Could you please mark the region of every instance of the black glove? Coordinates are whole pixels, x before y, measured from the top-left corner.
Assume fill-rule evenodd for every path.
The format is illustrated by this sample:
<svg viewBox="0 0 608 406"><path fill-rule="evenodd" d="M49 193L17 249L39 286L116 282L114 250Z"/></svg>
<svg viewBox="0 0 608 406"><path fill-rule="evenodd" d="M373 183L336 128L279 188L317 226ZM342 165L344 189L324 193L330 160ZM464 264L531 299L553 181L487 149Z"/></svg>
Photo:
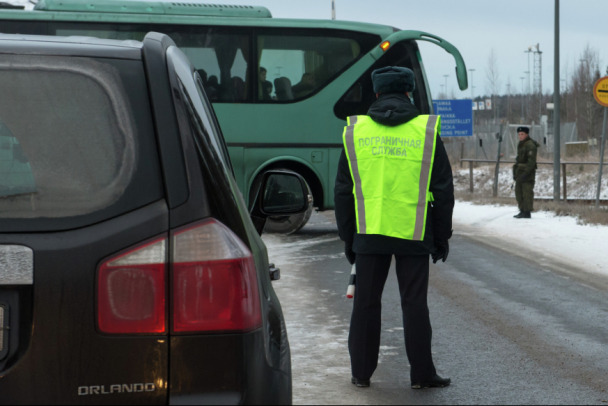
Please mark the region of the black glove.
<svg viewBox="0 0 608 406"><path fill-rule="evenodd" d="M442 240L440 241L435 241L435 252L431 254L434 263L441 259L443 263L444 262L445 262L448 256L449 250L449 245L448 240Z"/></svg>
<svg viewBox="0 0 608 406"><path fill-rule="evenodd" d="M353 252L352 248L352 244L346 243L345 244L345 255L348 261L351 265L355 263L356 254Z"/></svg>

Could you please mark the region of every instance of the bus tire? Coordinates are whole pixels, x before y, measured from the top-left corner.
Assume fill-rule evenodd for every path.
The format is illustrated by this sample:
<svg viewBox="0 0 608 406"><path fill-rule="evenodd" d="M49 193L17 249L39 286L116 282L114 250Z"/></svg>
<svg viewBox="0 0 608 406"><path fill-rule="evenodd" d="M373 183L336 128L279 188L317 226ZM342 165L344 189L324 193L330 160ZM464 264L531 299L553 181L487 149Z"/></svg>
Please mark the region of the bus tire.
<svg viewBox="0 0 608 406"><path fill-rule="evenodd" d="M264 232L271 233L291 234L296 232L302 228L307 223L311 216L313 209L313 198L310 186L306 182L306 186L308 190L308 206L304 212L288 216L270 216L266 221Z"/></svg>

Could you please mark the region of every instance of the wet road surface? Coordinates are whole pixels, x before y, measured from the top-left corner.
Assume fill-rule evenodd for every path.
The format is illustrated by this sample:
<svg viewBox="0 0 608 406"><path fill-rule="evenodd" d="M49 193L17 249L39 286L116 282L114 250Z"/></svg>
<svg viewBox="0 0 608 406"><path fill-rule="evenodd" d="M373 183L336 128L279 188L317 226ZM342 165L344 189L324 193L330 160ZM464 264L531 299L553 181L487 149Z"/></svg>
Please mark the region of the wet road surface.
<svg viewBox="0 0 608 406"><path fill-rule="evenodd" d="M409 367L405 353L397 284L393 269L386 284L383 300L383 325L380 360L370 388L356 388L351 384L347 340L352 301L345 297L350 268L343 254L343 244L338 238L332 212L315 213L308 225L294 235L264 234L270 260L281 269L281 279L273 283L283 307L292 351L293 404L608 404L608 321L607 280L542 260L542 255L522 251L495 241L487 245L471 238L470 231L456 232L450 243L450 253L447 263L431 265L429 304L433 329L433 352L438 374L452 379L452 386L442 389L413 390L409 388Z"/></svg>

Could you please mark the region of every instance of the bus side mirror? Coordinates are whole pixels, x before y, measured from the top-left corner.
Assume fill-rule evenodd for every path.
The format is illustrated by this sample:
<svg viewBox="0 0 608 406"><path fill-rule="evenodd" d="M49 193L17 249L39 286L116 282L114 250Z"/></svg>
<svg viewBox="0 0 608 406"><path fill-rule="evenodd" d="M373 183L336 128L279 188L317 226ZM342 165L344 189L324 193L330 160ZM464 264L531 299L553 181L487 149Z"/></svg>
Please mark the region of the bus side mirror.
<svg viewBox="0 0 608 406"><path fill-rule="evenodd" d="M262 233L266 220L269 216L286 215L292 215L306 211L308 207L308 189L305 181L302 176L294 172L279 170L270 170L263 174L257 193L250 211L250 215L258 233Z"/></svg>

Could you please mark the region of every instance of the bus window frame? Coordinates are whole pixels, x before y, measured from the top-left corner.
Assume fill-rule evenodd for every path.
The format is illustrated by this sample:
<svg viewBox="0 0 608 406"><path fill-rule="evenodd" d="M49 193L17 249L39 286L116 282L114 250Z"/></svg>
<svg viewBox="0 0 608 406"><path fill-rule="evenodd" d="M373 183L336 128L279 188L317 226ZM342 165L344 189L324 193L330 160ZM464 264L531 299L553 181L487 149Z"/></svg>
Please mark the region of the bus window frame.
<svg viewBox="0 0 608 406"><path fill-rule="evenodd" d="M341 38L349 40L353 40L358 44L360 51L356 58L354 58L347 64L343 66L333 74L320 86L316 86L315 90L301 97L295 98L288 100L265 100L254 98L254 103L259 104L288 104L300 102L312 97L323 90L370 52L380 43L381 37L375 34L360 32L327 28L303 28L287 29L283 27L255 27L251 37L254 43L252 49L252 56L258 65L256 54L259 49L259 40L260 36L278 36L277 31L284 30L288 32L287 36L313 37L326 38L329 36L332 38ZM257 70L251 70L255 77L253 81L256 88L254 96L257 94L259 83L259 66L255 66Z"/></svg>

